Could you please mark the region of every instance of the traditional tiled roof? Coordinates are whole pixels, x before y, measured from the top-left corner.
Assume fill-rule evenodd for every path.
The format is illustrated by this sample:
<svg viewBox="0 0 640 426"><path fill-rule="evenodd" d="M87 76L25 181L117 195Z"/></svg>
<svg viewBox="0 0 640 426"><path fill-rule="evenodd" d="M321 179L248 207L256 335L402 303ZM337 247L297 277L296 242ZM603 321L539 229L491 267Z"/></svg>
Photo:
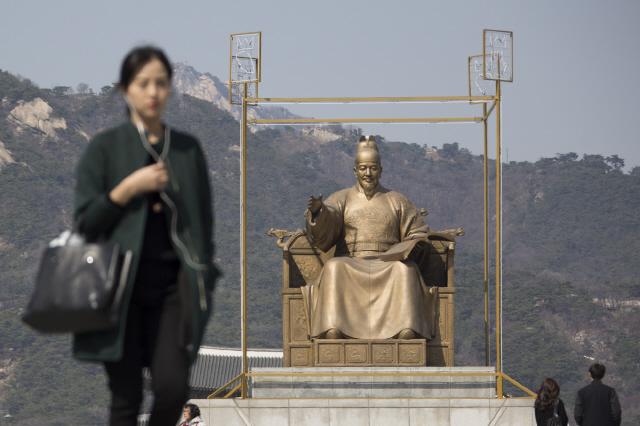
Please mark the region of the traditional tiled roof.
<svg viewBox="0 0 640 426"><path fill-rule="evenodd" d="M197 358L190 371L189 386L192 390L216 390L240 374L242 370L242 349L200 346ZM283 363L283 354L282 350L269 349L247 349L248 370L255 367L282 367ZM149 371L146 367L143 372L145 379L151 379Z"/></svg>
<svg viewBox="0 0 640 426"><path fill-rule="evenodd" d="M191 369L189 381L190 388L195 389L217 389L225 384L241 373L242 369L242 351L239 349L229 348L203 347L199 350L197 359ZM259 367L282 367L283 363L283 354L282 350L259 349L260 350L248 349L247 354L248 368Z"/></svg>

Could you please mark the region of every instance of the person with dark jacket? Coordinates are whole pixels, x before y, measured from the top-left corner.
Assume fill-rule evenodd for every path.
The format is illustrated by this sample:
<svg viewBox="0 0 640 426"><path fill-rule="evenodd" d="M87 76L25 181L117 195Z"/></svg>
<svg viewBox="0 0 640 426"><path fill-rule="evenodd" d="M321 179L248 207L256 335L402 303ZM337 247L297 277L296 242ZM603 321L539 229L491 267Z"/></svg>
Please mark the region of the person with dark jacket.
<svg viewBox="0 0 640 426"><path fill-rule="evenodd" d="M575 404L574 417L579 426L619 426L621 423L621 409L618 397L615 389L603 384L602 381L606 372L606 367L598 363L594 363L589 368L589 373L592 383L578 391Z"/></svg>
<svg viewBox="0 0 640 426"><path fill-rule="evenodd" d="M555 414L556 401L557 403L557 413L563 426L567 426L569 421L563 401L559 398L560 388L556 380L547 377L542 383L537 392L536 400L534 405L535 409L536 426L546 426L549 419L553 418Z"/></svg>
<svg viewBox="0 0 640 426"><path fill-rule="evenodd" d="M78 165L75 198L75 216L88 243L99 239L118 244L122 253L131 250L133 254L130 276L126 284L121 320L118 328L110 331L78 334L74 335L74 355L77 359L104 363L111 395L110 426L135 426L142 399L142 368L150 367L154 402L148 426L174 426L188 397L188 371L197 355L206 323L212 310L212 293L218 272L212 262L214 250L212 239L213 221L209 175L202 149L193 137L169 128L161 119L171 92L171 64L161 50L149 46L133 49L125 58L122 65L119 88L128 105L128 121L99 134L90 142Z"/></svg>

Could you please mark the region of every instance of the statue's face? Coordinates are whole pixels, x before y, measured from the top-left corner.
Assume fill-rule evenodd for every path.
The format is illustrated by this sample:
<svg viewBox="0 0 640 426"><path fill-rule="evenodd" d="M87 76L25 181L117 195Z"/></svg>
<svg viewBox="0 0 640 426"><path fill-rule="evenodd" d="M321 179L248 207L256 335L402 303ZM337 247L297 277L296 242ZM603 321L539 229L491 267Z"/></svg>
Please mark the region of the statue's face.
<svg viewBox="0 0 640 426"><path fill-rule="evenodd" d="M379 183L382 173L382 169L381 165L377 162L372 162L371 161L358 163L354 168L354 173L357 180L360 185L363 189L372 189L376 187Z"/></svg>

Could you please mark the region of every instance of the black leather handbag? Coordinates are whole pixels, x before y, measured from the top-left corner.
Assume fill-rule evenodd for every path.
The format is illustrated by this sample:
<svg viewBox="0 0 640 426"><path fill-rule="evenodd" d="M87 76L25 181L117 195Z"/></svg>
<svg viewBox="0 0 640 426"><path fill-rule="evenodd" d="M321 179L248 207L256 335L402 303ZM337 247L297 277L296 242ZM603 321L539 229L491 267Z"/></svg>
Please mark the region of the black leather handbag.
<svg viewBox="0 0 640 426"><path fill-rule="evenodd" d="M560 416L559 418L558 409L559 400L557 398L554 405L554 417L551 417L553 418L547 420L547 426L562 426L562 422Z"/></svg>
<svg viewBox="0 0 640 426"><path fill-rule="evenodd" d="M116 328L119 323L125 290L132 259L131 250L120 256L118 244L85 243L80 236L75 244L69 244L68 236L62 245L47 248L43 255L37 277L35 289L29 304L22 317L23 321L38 331L44 333L62 333L69 332L78 333L104 331Z"/></svg>

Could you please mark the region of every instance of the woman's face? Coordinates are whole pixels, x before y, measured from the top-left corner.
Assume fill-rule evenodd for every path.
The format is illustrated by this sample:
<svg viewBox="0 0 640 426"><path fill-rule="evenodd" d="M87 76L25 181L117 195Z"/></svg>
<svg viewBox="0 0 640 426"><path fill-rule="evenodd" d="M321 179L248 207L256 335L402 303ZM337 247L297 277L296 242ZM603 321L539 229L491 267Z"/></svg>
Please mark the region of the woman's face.
<svg viewBox="0 0 640 426"><path fill-rule="evenodd" d="M170 81L168 73L161 61L154 58L142 67L126 89L125 93L128 97L130 102L140 116L145 121L152 121L159 120L167 104L171 89Z"/></svg>
<svg viewBox="0 0 640 426"><path fill-rule="evenodd" d="M189 421L193 419L193 416L192 418L190 408L185 408L184 411L184 416L185 420Z"/></svg>

